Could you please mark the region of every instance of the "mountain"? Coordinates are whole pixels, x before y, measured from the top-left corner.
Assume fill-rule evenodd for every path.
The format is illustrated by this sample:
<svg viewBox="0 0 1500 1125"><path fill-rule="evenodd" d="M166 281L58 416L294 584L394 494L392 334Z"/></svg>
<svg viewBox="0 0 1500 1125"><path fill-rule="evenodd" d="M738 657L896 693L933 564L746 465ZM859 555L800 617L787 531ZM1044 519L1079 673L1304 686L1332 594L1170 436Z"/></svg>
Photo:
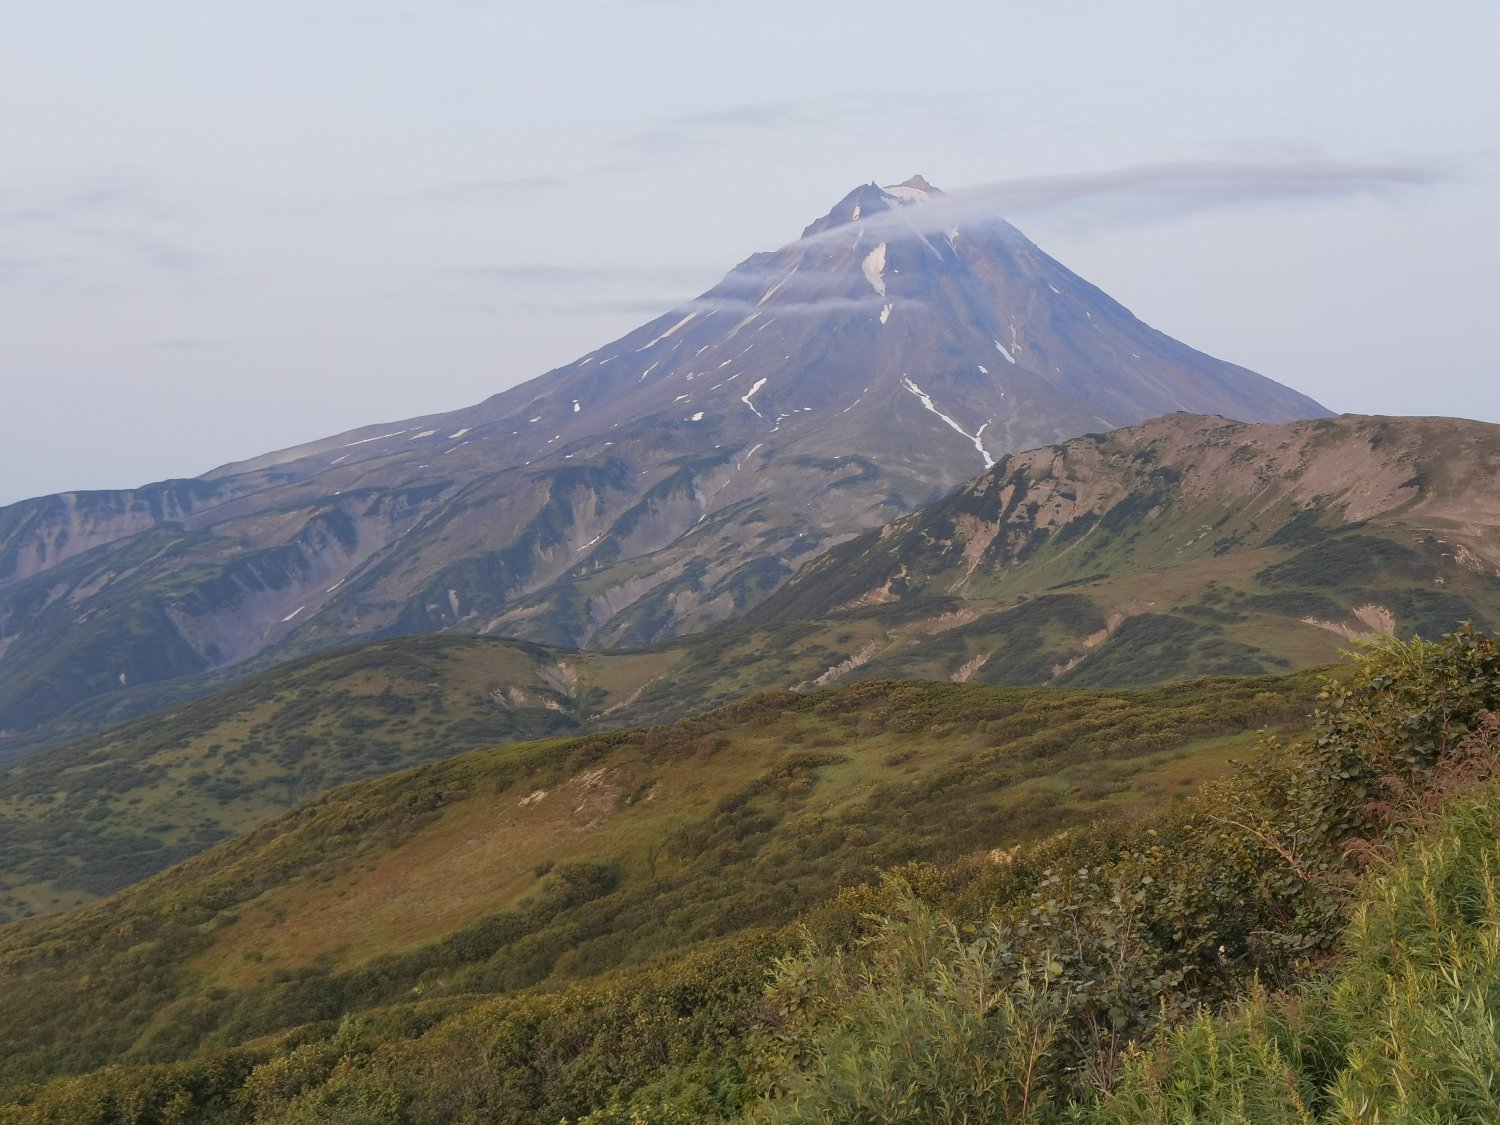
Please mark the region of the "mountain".
<svg viewBox="0 0 1500 1125"><path fill-rule="evenodd" d="M900 674L992 682L1051 682L1074 685L1151 683L1189 674L1245 674L1330 660L1352 639L1385 635L1437 637L1468 620L1485 629L1500 621L1500 495L1492 484L1500 470L1500 427L1467 419L1344 417L1260 426L1180 414L1013 455L944 500L826 553L745 618L747 629L819 621L826 632L842 625L846 640L826 679Z"/></svg>
<svg viewBox="0 0 1500 1125"><path fill-rule="evenodd" d="M1256 374L1198 353L1155 330L1040 251L1010 225L913 179L902 185L858 187L787 247L747 258L710 291L573 363L467 409L357 430L185 479L132 490L57 494L0 508L0 727L18 748L144 711L222 668L253 667L352 639L453 629L570 645L631 646L702 628L750 609L820 551L935 500L1009 452L1182 409L1268 422L1327 414L1318 404Z"/></svg>
<svg viewBox="0 0 1500 1125"><path fill-rule="evenodd" d="M0 918L49 911L126 885L341 783L501 742L548 734L665 723L769 689L813 689L875 678L1120 689L1206 675L1252 675L1332 662L1352 641L1390 634L1436 638L1467 620L1486 628L1500 620L1500 499L1488 485L1500 467L1500 427L1452 419L1342 418L1269 426L1176 414L1135 427L1012 455L960 491L879 531L836 547L742 619L638 651L579 651L455 634L388 638L279 664L220 692L36 754L0 774Z"/></svg>

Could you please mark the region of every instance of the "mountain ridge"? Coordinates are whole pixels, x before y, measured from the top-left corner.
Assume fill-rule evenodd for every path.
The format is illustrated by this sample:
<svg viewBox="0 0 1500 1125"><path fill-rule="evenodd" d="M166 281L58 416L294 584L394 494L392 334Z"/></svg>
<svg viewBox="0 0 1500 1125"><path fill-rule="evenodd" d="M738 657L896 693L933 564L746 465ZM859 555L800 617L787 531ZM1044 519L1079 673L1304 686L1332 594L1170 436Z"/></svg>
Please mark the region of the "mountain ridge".
<svg viewBox="0 0 1500 1125"><path fill-rule="evenodd" d="M753 255L709 291L566 366L465 409L359 429L183 480L123 492L57 494L0 510L0 730L26 732L91 699L150 682L197 676L269 654L288 657L342 642L391 634L459 630L572 646L632 646L698 630L746 611L822 550L941 497L1006 452L1186 406L1278 418L1327 412L1304 396L1171 341L1045 255L1005 221L947 209L950 200L914 180L891 189L862 186L823 217L831 225L770 253Z"/></svg>

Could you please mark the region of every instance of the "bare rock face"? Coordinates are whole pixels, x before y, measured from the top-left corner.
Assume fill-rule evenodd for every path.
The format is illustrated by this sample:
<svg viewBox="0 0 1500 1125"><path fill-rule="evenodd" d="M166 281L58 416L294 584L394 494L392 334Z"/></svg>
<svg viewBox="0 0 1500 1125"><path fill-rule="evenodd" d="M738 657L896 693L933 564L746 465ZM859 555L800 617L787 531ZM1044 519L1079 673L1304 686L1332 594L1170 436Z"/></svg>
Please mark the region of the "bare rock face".
<svg viewBox="0 0 1500 1125"><path fill-rule="evenodd" d="M381 634L460 630L582 645L633 645L704 628L753 607L823 549L934 501L1011 452L1184 409L1261 423L1327 415L1317 403L1252 372L1201 354L1148 327L996 217L974 214L916 176L900 186L859 186L789 246L741 262L713 289L579 360L464 410L357 430L219 469L200 478L117 492L64 494L0 508L0 731L23 732L88 703L85 727L149 705L139 686Z"/></svg>

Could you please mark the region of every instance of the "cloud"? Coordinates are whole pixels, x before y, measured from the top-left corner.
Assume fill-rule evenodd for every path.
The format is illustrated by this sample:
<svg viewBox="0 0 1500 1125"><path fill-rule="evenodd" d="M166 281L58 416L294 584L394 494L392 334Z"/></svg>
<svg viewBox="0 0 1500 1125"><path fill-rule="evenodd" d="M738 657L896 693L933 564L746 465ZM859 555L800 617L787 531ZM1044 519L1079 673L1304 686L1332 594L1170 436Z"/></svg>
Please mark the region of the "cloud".
<svg viewBox="0 0 1500 1125"><path fill-rule="evenodd" d="M623 298L618 300L602 299L589 299L573 301L562 299L551 302L527 301L522 307L533 311L573 315L581 313L600 313L614 315L644 316L650 318L658 317L680 308L687 309L693 302L684 305L676 304L670 299L653 300L649 298Z"/></svg>
<svg viewBox="0 0 1500 1125"><path fill-rule="evenodd" d="M5 255L0 255L0 283L21 280L33 267L33 263L13 256Z"/></svg>
<svg viewBox="0 0 1500 1125"><path fill-rule="evenodd" d="M0 226L38 226L56 222L59 217L56 212L46 207L30 205L6 206L0 209ZM0 204L3 204L3 197L0 197Z"/></svg>
<svg viewBox="0 0 1500 1125"><path fill-rule="evenodd" d="M96 177L65 193L57 202L58 210L77 216L106 216L137 219L166 220L175 216L176 209L142 186L115 177Z"/></svg>
<svg viewBox="0 0 1500 1125"><path fill-rule="evenodd" d="M408 193L401 198L411 201L472 205L509 204L521 196L561 186L564 182L561 178L550 176L528 176L521 177L454 182Z"/></svg>
<svg viewBox="0 0 1500 1125"><path fill-rule="evenodd" d="M975 186L866 216L858 224L866 240L943 232L967 224L993 223L1002 216L1020 219L1039 216L1071 222L1119 227L1172 220L1213 208L1260 204L1297 205L1364 195L1377 196L1438 183L1444 178L1435 169L1413 164L1368 164L1307 160L1272 162L1197 161L1143 165L1082 174L1014 179ZM517 303L537 312L663 315L669 311L716 311L744 315L758 310L779 316L820 315L831 312L878 310L880 298L823 297L834 280L809 267L789 275L757 265L744 265L726 276L706 267L630 265L564 265L549 263L508 263L451 270L461 279L506 291L525 291ZM689 116L682 121L762 122L775 119L755 106ZM803 240L803 245L848 240L851 228L843 225ZM777 284L780 298L773 306L758 306L765 285ZM686 301L676 299L683 289L710 289L717 295Z"/></svg>
<svg viewBox="0 0 1500 1125"><path fill-rule="evenodd" d="M1263 163L1223 161L1178 162L1142 165L1090 173L1021 178L980 185L869 217L861 223L869 234L915 230L932 234L967 222L992 220L1000 216L1019 219L1034 215L1093 225L1125 227L1178 219L1187 215L1230 206L1312 203L1364 196L1379 197L1441 183L1449 177L1440 168L1417 164L1361 164L1325 160ZM836 240L847 236L839 227L808 239L812 242Z"/></svg>
<svg viewBox="0 0 1500 1125"><path fill-rule="evenodd" d="M654 127L637 133L621 142L620 147L635 155L663 155L694 151L724 135L749 131L780 131L809 124L806 112L788 103L746 103L664 119ZM602 168L615 168L616 164L607 162Z"/></svg>
<svg viewBox="0 0 1500 1125"><path fill-rule="evenodd" d="M779 301L774 304L760 305L753 301L730 298L706 297L677 302L644 298L542 302L527 302L521 307L538 312L566 314L595 313L640 316L650 319L689 312L722 313L741 316L756 312L769 317L817 316L835 312L854 311L876 313L884 303L883 299L873 296L867 298L832 298L810 301ZM452 311L497 311L493 307L451 306ZM903 301L903 307L910 308L920 303L909 299Z"/></svg>
<svg viewBox="0 0 1500 1125"><path fill-rule="evenodd" d="M202 353L220 350L223 346L220 342L204 338L164 338L145 341L141 345L144 350L172 353Z"/></svg>
<svg viewBox="0 0 1500 1125"><path fill-rule="evenodd" d="M68 182L0 194L0 226L6 233L9 267L3 271L11 281L24 281L48 293L94 293L131 286L142 271L162 276L199 275L212 262L180 237L184 211L144 185L114 176L95 175Z"/></svg>
<svg viewBox="0 0 1500 1125"><path fill-rule="evenodd" d="M0 225L40 227L96 222L160 223L176 218L177 210L143 187L117 178L94 176L72 184L31 191L26 195L13 191L0 193Z"/></svg>
<svg viewBox="0 0 1500 1125"><path fill-rule="evenodd" d="M853 298L842 297L800 302L779 301L773 304L762 305L752 301L720 298L701 298L686 302L674 307L670 312L685 311L722 312L747 315L755 311L770 317L814 316L843 311L876 311L886 303L885 297L872 296ZM921 303L908 299L902 302L904 307L909 309Z"/></svg>
<svg viewBox="0 0 1500 1125"><path fill-rule="evenodd" d="M655 284L690 287L703 284L720 275L717 270L688 266L620 266L616 265L576 266L545 263L513 263L487 266L466 267L453 271L460 277L496 285L599 286L635 286L643 284Z"/></svg>
<svg viewBox="0 0 1500 1125"><path fill-rule="evenodd" d="M1392 190L1433 184L1444 178L1435 168L1412 164L1359 164L1331 161L1309 161L1268 163L1199 161L1143 165L1094 173L1018 179L983 186L961 193L957 198L983 197L1013 213L1062 206L1081 200L1110 196L1170 196L1172 200L1200 207L1285 200L1334 199L1358 195L1383 194Z"/></svg>

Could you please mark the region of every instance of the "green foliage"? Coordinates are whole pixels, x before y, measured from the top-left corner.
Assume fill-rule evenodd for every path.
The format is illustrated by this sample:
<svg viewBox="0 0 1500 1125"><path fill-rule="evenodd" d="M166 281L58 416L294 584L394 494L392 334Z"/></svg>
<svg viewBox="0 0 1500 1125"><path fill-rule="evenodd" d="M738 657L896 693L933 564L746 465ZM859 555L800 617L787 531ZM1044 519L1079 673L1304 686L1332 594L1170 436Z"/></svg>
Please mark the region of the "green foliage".
<svg viewBox="0 0 1500 1125"><path fill-rule="evenodd" d="M1069 686L1090 687L1109 685L1141 686L1187 676L1193 672L1212 675L1257 675L1268 671L1266 655L1242 643L1224 640L1219 624L1194 622L1173 614L1142 614L1127 619L1107 645L1083 661L1076 669L1058 678L1058 682Z"/></svg>
<svg viewBox="0 0 1500 1125"><path fill-rule="evenodd" d="M1420 554L1389 539L1367 535L1348 534L1316 542L1284 561L1265 568L1256 575L1257 580L1268 586L1341 587L1365 584L1382 577L1431 578L1431 573Z"/></svg>
<svg viewBox="0 0 1500 1125"><path fill-rule="evenodd" d="M166 714L150 717L34 755L0 773L0 921L45 910L75 890L91 898L126 887L336 786L489 744L570 731L581 721L578 706L549 685L542 674L559 659L558 654L534 645L474 638L425 636L342 650L300 660ZM516 704L503 693L522 689Z"/></svg>
<svg viewBox="0 0 1500 1125"><path fill-rule="evenodd" d="M1079 837L1015 857L1005 893L991 897L981 940L934 943L932 934L966 932L946 914L882 924L878 940L843 950L809 950L809 960L781 963L778 988L797 999L790 1051L770 1093L769 1120L967 1120L1003 1112L980 1100L1002 1086L995 1074L1035 1074L1038 1105L1081 1101L1115 1083L1125 1053L1153 1032L1234 1000L1261 983L1291 985L1328 957L1349 918L1361 869L1419 828L1452 792L1471 790L1495 772L1500 746L1479 732L1487 711L1500 701L1500 646L1466 628L1437 644L1388 642L1365 651L1350 682L1329 682L1313 739L1303 747L1271 747L1245 773L1114 846ZM1208 1016L1176 1032L1193 1079L1149 1084L1137 1065L1132 1093L1115 1104L1147 1106L1133 1120L1308 1121L1307 1081L1292 1067L1327 1065L1331 1033L1307 1043L1240 1030L1223 1046ZM1036 966L1043 966L1049 1005L1026 1015L1017 1043L1047 1044L1040 1054L979 1039L963 1015L988 998L1036 989ZM1487 865L1463 907L1442 906L1428 894L1407 924L1424 921L1440 953L1450 928L1473 933L1493 899ZM1488 1055L1462 1035L1454 1081L1473 1105L1492 1095L1480 1077L1495 1050L1491 1032ZM1393 924L1373 944L1391 962L1362 980L1385 991L1407 962L1405 930ZM1379 1011L1393 1004L1386 992L1355 997L1345 986L1339 1011ZM1350 1119L1367 1120L1371 1078L1356 1093L1334 1088ZM1447 1032L1430 1029L1413 1040L1416 1057L1432 1061ZM937 1032L917 1016L930 1001L958 1022ZM1017 1017L1008 1009L975 1025L996 1036ZM915 1077L921 1071L941 1075L941 1101ZM1359 1076L1357 1039L1347 1037L1348 1072ZM1408 1009L1415 1015L1431 991L1412 987ZM1409 1081L1386 1083L1412 1106ZM968 982L958 1001L946 990L953 979ZM963 971L978 956L983 971Z"/></svg>
<svg viewBox="0 0 1500 1125"><path fill-rule="evenodd" d="M110 970L135 974L97 1002L133 1006L139 1022L172 1000L176 952L206 941L211 914L281 877L256 865L279 854L231 844L238 868L204 860L204 889L170 881L172 908L146 918L116 909L107 928L80 935L60 925L0 963L25 1018L46 1040L20 1064L86 1071L100 1052L123 1063L36 1088L14 1080L0 1122L177 1120L666 1123L686 1121L1320 1121L1481 1119L1499 1063L1486 1004L1500 980L1500 795L1472 803L1500 763L1500 646L1464 629L1441 642L1390 642L1365 650L1346 677L1327 681L1311 738L1286 745L1274 739L1234 777L1141 824L1109 822L978 855L999 834L977 811L984 785L1016 787L1029 763L1067 758L1072 728L1094 773L1122 746L1146 745L1151 719L1209 725L1216 705L1244 720L1287 705L1270 680L1179 684L1141 698L931 685L861 684L837 692L763 697L672 728L492 753L356 790L314 805L300 831L278 830L284 862L305 847L326 848L351 826L411 839L459 793L458 772L493 794L492 768L522 788L630 753L658 769L707 757L731 771L736 723L788 745L720 793L701 818L683 821L643 881L626 862L561 860L546 870L532 899L420 949L359 971L318 969L274 981L283 991L224 998L280 1014L235 1026L215 1015L194 1032L221 1050L197 1052L189 1034L154 1039L128 1020L78 1030L48 1019L25 974L55 965L53 1002L78 985L69 960L105 938L115 960L88 962L95 989ZM855 767L888 774L864 796L816 806L816 794ZM618 968L600 950L675 933L656 961ZM924 822L959 838L980 824L957 854L917 842ZM969 731L967 750L934 760L923 744ZM538 957L562 967L544 978L506 977ZM799 910L789 887L813 890ZM389 811L397 791L417 803Z"/></svg>
<svg viewBox="0 0 1500 1125"><path fill-rule="evenodd" d="M1350 924L1343 958L1335 968L1282 997L1257 989L1221 1017L1202 1012L1189 1024L1173 1029L1127 1061L1117 1088L1075 1119L1109 1125L1170 1121L1239 1121L1280 1125L1393 1121L1430 1123L1492 1120L1500 1097L1500 1043L1495 1034L1492 999L1500 992L1500 793L1491 788L1480 800L1463 800L1427 832L1418 845L1372 883Z"/></svg>
<svg viewBox="0 0 1500 1125"><path fill-rule="evenodd" d="M0 931L0 964L9 1003L0 1013L0 1079L12 1085L117 1060L165 1062L354 1012L369 1015L413 1002L471 1005L481 997L541 984L553 989L660 954L679 955L698 944L802 917L822 940L838 942L862 932L864 905L843 903L838 892L912 860L952 862L1086 821L1105 799L1122 810L1163 798L1159 777L1191 764L1190 748L1269 723L1292 722L1311 702L1310 677L1248 681L1202 681L1146 693L1096 693L951 684L863 683L825 692L772 694L666 727L496 749L335 792L97 908ZM617 778L621 799L591 858L553 852L546 863L523 861L530 889L458 925L342 965L330 956L286 964L249 960L221 986L202 987L203 967L223 964L216 942L241 914L306 893L333 896L361 873L476 805L505 817L520 797L604 768ZM710 763L712 784L695 806L666 807L679 770ZM272 942L298 923L273 914L263 922ZM1083 788L1108 776L1107 799ZM536 845L518 834L518 850Z"/></svg>
<svg viewBox="0 0 1500 1125"><path fill-rule="evenodd" d="M1304 547L1317 542L1328 533L1319 526L1325 514L1316 507L1309 507L1299 511L1284 524L1264 539L1263 546L1291 546Z"/></svg>
<svg viewBox="0 0 1500 1125"><path fill-rule="evenodd" d="M880 919L849 955L807 938L802 952L776 960L766 998L771 1012L759 1037L755 1067L772 1083L772 1096L751 1112L752 1119L772 1125L866 1121L924 1121L954 1123L987 1120L1028 1121L1047 1106L1047 1082L1065 1006L1060 963L1054 959L1017 966L1006 934L993 925L979 936L972 925L964 932L902 886L896 887L897 913Z"/></svg>

